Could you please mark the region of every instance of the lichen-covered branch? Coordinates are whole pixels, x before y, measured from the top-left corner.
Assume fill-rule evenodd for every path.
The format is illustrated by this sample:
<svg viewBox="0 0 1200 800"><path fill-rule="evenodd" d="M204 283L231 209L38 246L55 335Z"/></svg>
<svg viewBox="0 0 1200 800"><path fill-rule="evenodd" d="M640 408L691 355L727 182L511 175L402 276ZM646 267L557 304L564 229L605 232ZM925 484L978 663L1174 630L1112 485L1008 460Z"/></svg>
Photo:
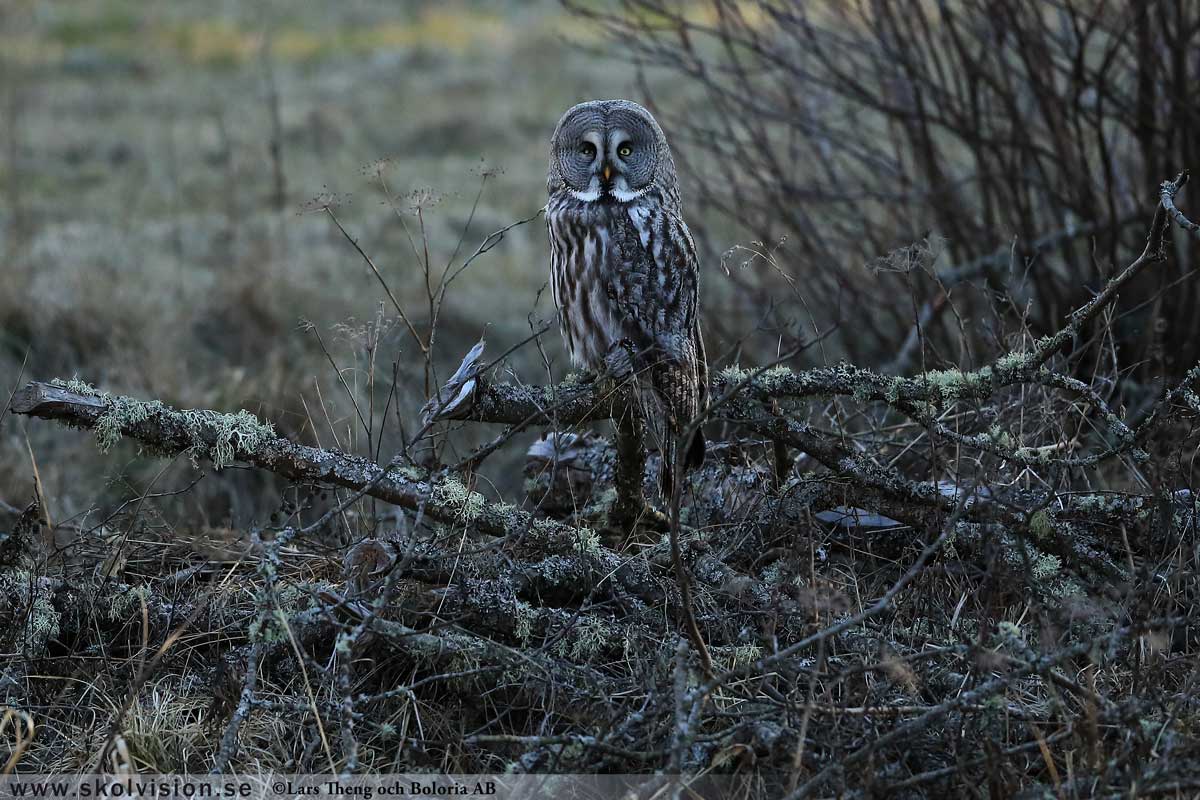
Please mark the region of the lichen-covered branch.
<svg viewBox="0 0 1200 800"><path fill-rule="evenodd" d="M472 524L476 529L499 536L524 537L566 550L586 550L596 545L594 533L545 519L538 519L516 507L491 503L453 478L432 478L413 468L395 467L384 468L364 458L338 451L301 445L279 436L247 412L229 415L208 411L176 410L156 401L148 402L101 393L82 384L62 385L31 382L15 395L12 412L62 422L75 427L94 429L101 446L110 446L123 437L135 439L150 450L165 454L187 453L194 458L210 459L217 468L239 460L294 480L312 481L352 489L370 486L369 496L410 509L422 509L426 515L449 524Z"/></svg>

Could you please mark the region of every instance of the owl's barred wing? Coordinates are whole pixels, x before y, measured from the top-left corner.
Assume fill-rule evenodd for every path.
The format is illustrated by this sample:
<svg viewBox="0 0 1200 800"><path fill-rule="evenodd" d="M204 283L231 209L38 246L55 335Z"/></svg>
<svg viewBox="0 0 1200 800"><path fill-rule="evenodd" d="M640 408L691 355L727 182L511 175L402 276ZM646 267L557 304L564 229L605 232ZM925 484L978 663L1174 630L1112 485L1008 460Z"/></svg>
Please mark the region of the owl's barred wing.
<svg viewBox="0 0 1200 800"><path fill-rule="evenodd" d="M693 241L684 220L658 203L632 204L614 233L614 242L621 254L621 268L609 275L609 294L621 305L634 336L629 337L642 348L657 348L665 358L680 360L695 356L695 343L698 339L698 261Z"/></svg>
<svg viewBox="0 0 1200 800"><path fill-rule="evenodd" d="M658 203L632 204L628 209L626 236L617 236L626 267L613 277L618 299L628 311L627 324L635 335L629 337L638 348L638 369L648 380L652 393L643 392L643 400L649 407L648 420L667 423L649 426L664 456L664 476L674 463L674 440L691 420L699 416L707 401L707 368L699 323L698 298L698 261L694 243L683 218ZM698 432L685 454L689 467L698 464L703 459L703 437Z"/></svg>

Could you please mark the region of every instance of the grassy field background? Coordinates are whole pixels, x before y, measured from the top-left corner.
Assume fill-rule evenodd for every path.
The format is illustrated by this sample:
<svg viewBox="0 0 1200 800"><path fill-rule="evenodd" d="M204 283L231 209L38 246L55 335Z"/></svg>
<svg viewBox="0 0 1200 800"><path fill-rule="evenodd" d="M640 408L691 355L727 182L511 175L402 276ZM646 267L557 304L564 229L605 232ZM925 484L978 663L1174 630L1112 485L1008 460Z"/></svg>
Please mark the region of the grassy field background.
<svg viewBox="0 0 1200 800"><path fill-rule="evenodd" d="M398 363L401 407L411 420L425 395L423 360L372 272L320 207L329 200L348 231L372 258L419 329L428 318L422 225L435 272L460 248L457 264L491 232L534 213L543 203L547 142L558 115L573 102L600 96L637 96L630 64L605 57L602 40L552 3L156 3L104 0L62 3L7 2L0 11L0 273L0 384L7 393L20 379L81 378L109 391L226 411L248 408L299 440L356 447L351 407L320 343L334 356L353 392L362 397L372 340L381 383ZM513 230L454 284L443 305L433 362L449 370L485 329L494 355L529 334L530 320L548 318L545 224L537 220ZM0 499L19 506L31 500L36 473L55 519L70 517L144 487L163 468L128 446L102 457L87 437L11 417L0 427ZM245 473L207 482L182 501L209 524L243 524L257 513L261 476ZM545 378L537 352L527 347L512 362L528 381ZM544 338L559 377L566 369L555 334ZM178 464L156 486L189 479L187 464Z"/></svg>

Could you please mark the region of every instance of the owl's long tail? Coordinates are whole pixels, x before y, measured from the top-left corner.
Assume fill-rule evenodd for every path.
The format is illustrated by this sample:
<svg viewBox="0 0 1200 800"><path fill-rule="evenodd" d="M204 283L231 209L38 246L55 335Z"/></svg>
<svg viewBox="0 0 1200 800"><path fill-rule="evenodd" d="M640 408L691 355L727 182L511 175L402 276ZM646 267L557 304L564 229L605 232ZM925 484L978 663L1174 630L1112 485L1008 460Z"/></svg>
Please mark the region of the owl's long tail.
<svg viewBox="0 0 1200 800"><path fill-rule="evenodd" d="M652 398L645 398L643 406L648 422L647 429L658 441L662 460L659 481L663 499L671 497L677 465L679 438L701 415L707 405L708 384L706 359L699 330L695 329L685 358L677 361L672 359L661 362L651 369ZM702 465L706 448L705 438L701 429L697 426L688 440L682 443L683 472Z"/></svg>
<svg viewBox="0 0 1200 800"><path fill-rule="evenodd" d="M680 437L696 418L700 410L700 398L696 389L694 372L685 368L667 367L655 371L653 378L653 391L643 404L647 422L647 431L657 442L662 459L659 478L660 488L664 500L671 496L679 457L684 459L682 465L684 471L697 467L703 462L705 451L705 439L702 430L694 430L689 441L681 443Z"/></svg>

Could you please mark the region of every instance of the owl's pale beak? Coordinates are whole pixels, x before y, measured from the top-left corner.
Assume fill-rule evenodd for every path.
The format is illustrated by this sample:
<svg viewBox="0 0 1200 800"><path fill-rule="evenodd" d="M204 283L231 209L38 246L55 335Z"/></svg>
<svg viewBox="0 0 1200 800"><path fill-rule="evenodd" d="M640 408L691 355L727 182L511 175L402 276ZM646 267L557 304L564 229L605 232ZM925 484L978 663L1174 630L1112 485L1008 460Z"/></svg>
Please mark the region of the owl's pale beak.
<svg viewBox="0 0 1200 800"><path fill-rule="evenodd" d="M611 178L612 169L610 165L606 164L603 168L602 173L604 182L608 182Z"/></svg>

